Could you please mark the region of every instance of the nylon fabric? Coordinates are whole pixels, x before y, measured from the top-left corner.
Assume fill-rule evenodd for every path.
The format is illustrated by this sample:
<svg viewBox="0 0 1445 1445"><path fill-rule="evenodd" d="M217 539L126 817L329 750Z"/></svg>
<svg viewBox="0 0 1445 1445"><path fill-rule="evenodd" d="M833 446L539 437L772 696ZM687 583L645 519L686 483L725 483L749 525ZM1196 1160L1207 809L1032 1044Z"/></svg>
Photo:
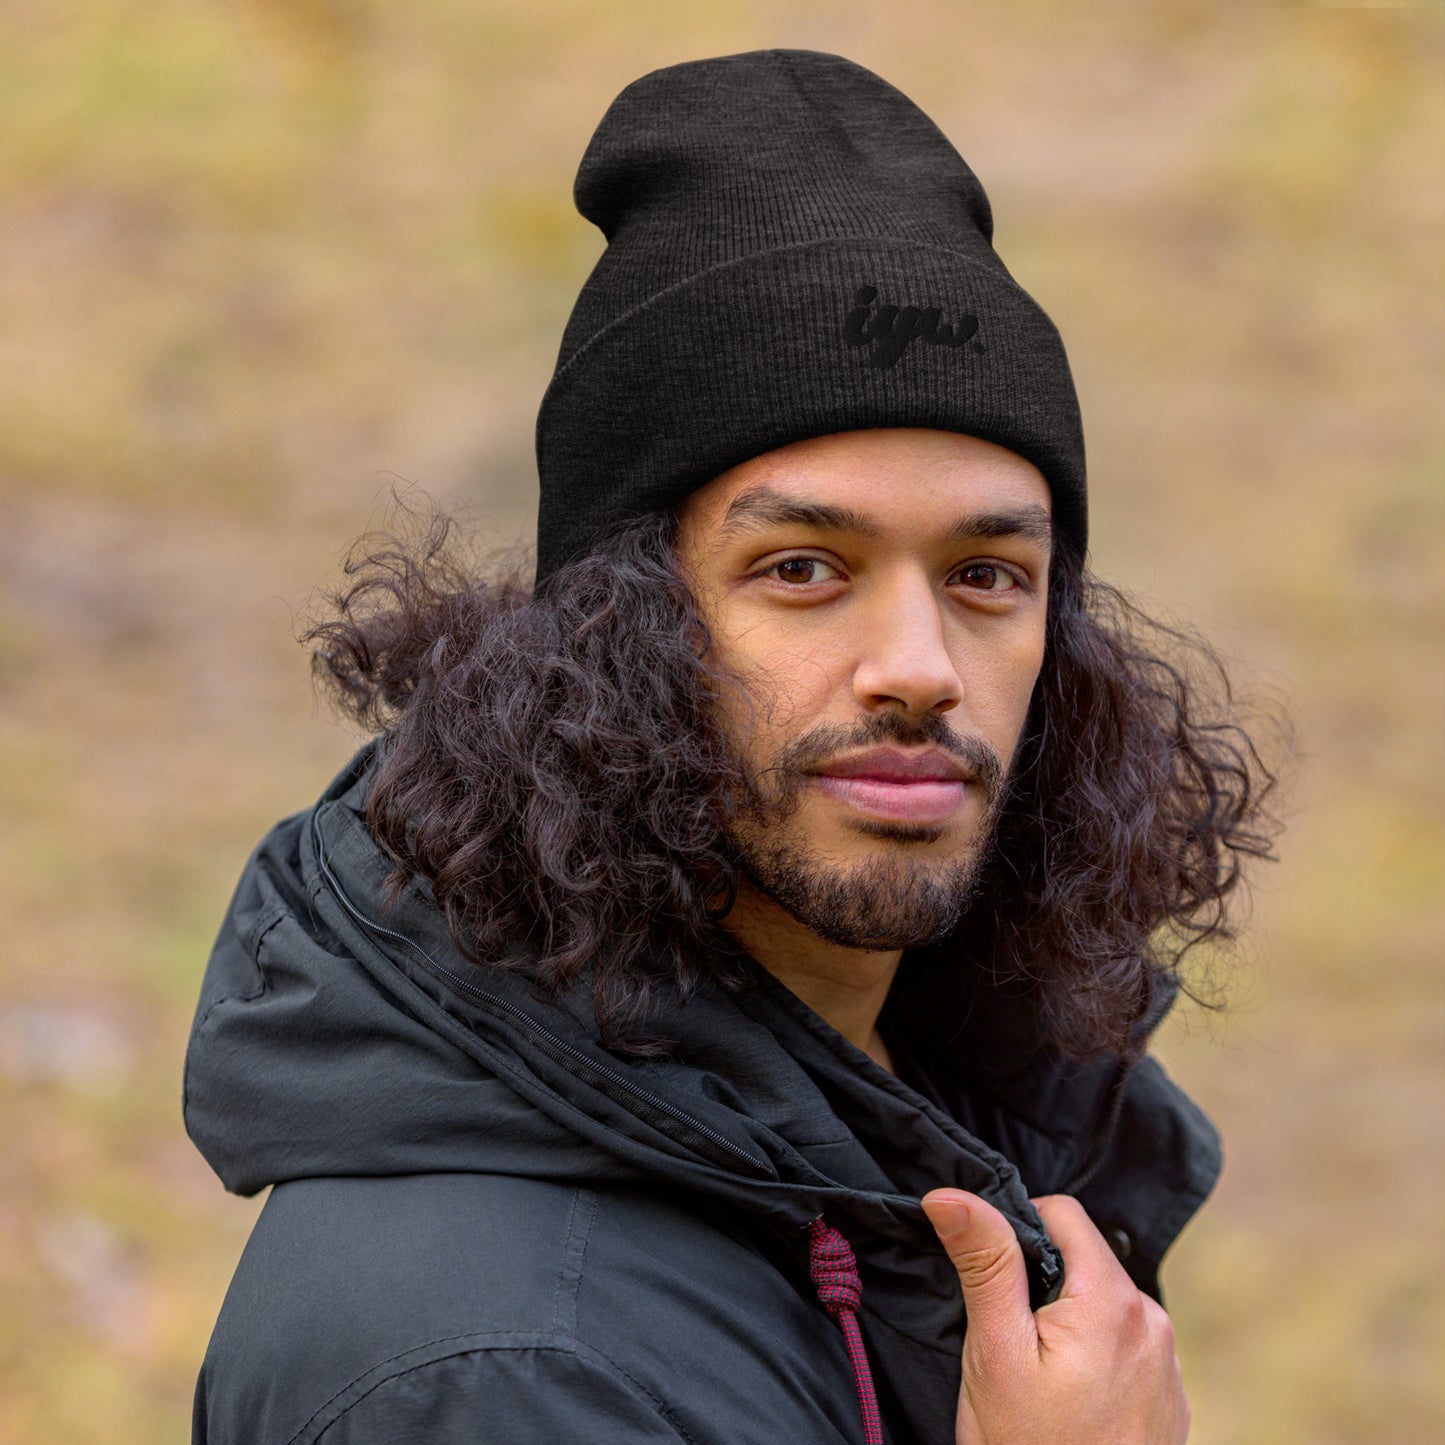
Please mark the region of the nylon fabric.
<svg viewBox="0 0 1445 1445"><path fill-rule="evenodd" d="M904 1076L885 1072L762 969L742 995L705 988L684 1004L661 996L653 1020L675 1039L668 1058L638 1061L602 1047L585 984L553 1000L534 988L515 958L482 968L458 954L424 888L384 901L388 863L361 820L375 748L364 748L313 807L278 824L248 863L208 965L187 1055L184 1102L188 1131L229 1189L271 1192L235 1274L198 1378L193 1441L214 1445L315 1439L322 1419L328 1440L408 1438L435 1409L435 1440L594 1438L589 1411L617 1421L615 1438L691 1440L701 1445L866 1441L858 1362L868 1369L886 1445L951 1442L965 1320L956 1277L917 1201L933 1186L978 1191L1012 1220L1038 1293L1057 1286L1058 1258L1028 1197L1058 1188L1086 1157L1099 1158L1087 1192L1099 1223L1131 1232L1130 1272L1156 1294L1158 1261L1218 1173L1217 1141L1209 1124L1152 1062L1128 1076L1118 1111L1105 1107L1113 1071L1069 1068L1028 1046L1011 1001L995 999L977 979L942 977L928 958L906 959L882 1027ZM845 1241L852 1269L819 1300L810 1226L821 1218ZM531 1391L547 1390L546 1432L488 1422L526 1420ZM394 1361L420 1362L393 1380Z"/></svg>

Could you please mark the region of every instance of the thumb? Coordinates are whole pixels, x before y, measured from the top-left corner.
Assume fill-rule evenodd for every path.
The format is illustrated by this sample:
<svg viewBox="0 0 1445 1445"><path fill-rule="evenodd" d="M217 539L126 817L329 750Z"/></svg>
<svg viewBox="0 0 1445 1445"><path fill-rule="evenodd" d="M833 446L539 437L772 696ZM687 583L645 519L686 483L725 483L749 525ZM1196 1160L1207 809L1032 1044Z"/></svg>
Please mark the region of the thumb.
<svg viewBox="0 0 1445 1445"><path fill-rule="evenodd" d="M1023 1255L1011 1224L1000 1211L978 1196L956 1189L941 1189L925 1194L921 1203L959 1277L967 1316L969 1333L1001 1340L1035 1335Z"/></svg>

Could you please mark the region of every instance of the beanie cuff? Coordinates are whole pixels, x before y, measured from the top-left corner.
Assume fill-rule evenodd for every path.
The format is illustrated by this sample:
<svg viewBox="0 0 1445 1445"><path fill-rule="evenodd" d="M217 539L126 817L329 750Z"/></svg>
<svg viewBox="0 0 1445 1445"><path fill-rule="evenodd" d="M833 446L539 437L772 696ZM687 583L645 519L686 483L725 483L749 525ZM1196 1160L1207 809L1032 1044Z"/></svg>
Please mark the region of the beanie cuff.
<svg viewBox="0 0 1445 1445"><path fill-rule="evenodd" d="M709 269L652 296L596 333L556 373L541 404L536 435L541 486L537 583L586 550L607 522L672 506L716 476L755 456L808 437L879 427L921 427L960 432L1005 446L1036 465L1050 485L1059 537L1082 557L1087 545L1083 441L1077 401L1062 343L1051 321L989 251L986 260L952 249L891 236L816 241L752 254Z"/></svg>

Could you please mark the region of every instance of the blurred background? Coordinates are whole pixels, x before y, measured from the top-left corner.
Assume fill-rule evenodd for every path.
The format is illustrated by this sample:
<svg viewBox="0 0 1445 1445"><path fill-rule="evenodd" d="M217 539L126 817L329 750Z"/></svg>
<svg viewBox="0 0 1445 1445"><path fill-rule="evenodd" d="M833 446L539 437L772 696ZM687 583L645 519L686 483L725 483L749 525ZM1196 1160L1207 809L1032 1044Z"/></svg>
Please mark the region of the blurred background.
<svg viewBox="0 0 1445 1445"><path fill-rule="evenodd" d="M225 1196L180 1128L181 1062L199 978L221 912L248 851L274 819L310 802L358 741L316 703L295 631L350 540L383 518L394 485L463 508L480 542L530 539L535 501L531 430L568 310L601 239L570 207L571 178L592 129L617 90L649 68L778 44L836 51L879 71L930 112L979 173L994 200L999 252L1060 325L1077 373L1089 437L1095 570L1213 637L1246 690L1292 709L1302 745L1281 864L1263 870L1226 1017L1187 1010L1165 1026L1159 1052L1223 1128L1229 1163L1217 1194L1171 1255L1165 1278L1202 1445L1422 1444L1445 1433L1441 1140L1445 677L1440 648L1445 504L1440 247L1445 235L1445 31L1439 4L1042 0L641 4L625 0L8 0L0 24L0 869L4 948L0 997L0 1440L54 1444L185 1439L195 1370L259 1201Z"/></svg>

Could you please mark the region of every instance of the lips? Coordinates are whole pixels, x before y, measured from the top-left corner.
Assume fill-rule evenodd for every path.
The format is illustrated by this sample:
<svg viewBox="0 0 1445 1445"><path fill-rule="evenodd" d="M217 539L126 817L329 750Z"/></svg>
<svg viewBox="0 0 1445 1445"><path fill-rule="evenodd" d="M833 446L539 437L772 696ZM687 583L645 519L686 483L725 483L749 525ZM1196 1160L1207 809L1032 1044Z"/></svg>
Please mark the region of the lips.
<svg viewBox="0 0 1445 1445"><path fill-rule="evenodd" d="M812 775L818 788L855 811L877 818L921 824L943 822L962 805L971 777L958 761L935 749L915 754L900 753L891 749L878 749L830 762Z"/></svg>
<svg viewBox="0 0 1445 1445"><path fill-rule="evenodd" d="M828 763L816 770L818 776L845 778L868 778L889 782L906 783L941 781L962 782L970 780L970 773L956 760L936 748L913 754L905 754L892 749L880 748Z"/></svg>

